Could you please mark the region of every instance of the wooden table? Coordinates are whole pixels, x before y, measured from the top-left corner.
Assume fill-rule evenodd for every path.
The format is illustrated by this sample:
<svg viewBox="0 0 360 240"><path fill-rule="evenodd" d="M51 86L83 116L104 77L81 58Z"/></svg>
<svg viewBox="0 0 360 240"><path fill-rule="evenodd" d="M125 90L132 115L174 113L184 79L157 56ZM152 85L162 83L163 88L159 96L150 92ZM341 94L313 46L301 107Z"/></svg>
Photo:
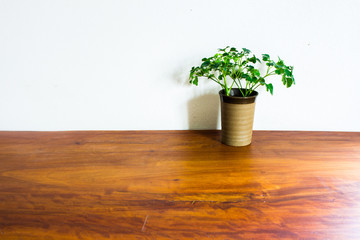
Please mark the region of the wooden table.
<svg viewBox="0 0 360 240"><path fill-rule="evenodd" d="M360 133L255 131L252 145L240 148L222 145L219 141L220 131L84 131L80 132L0 132L0 239L360 239Z"/></svg>

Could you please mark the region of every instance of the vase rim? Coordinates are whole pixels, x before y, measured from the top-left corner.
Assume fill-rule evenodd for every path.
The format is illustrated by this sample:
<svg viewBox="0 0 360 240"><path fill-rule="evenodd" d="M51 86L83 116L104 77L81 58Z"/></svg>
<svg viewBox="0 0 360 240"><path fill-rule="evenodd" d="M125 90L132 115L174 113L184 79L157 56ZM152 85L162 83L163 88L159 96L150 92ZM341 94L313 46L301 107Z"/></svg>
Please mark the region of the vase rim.
<svg viewBox="0 0 360 240"><path fill-rule="evenodd" d="M258 92L254 90L251 94L250 96L246 96L246 97L241 96L241 92L239 88L232 88L230 91L231 96L227 96L224 89L220 90L219 93L220 97L222 102L236 104L245 104L254 103L257 96L258 96ZM245 89L240 89L243 90L247 90Z"/></svg>

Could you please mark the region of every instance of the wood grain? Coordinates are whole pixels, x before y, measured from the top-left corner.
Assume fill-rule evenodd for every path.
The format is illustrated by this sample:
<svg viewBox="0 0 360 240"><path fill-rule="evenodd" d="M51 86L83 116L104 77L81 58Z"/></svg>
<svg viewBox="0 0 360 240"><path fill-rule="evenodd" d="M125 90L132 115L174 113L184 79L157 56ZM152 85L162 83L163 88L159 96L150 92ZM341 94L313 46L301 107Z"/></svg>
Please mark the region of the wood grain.
<svg viewBox="0 0 360 240"><path fill-rule="evenodd" d="M360 133L322 132L288 132L254 131L252 145L240 148L220 144L220 131L80 131L76 132L0 132L0 239L178 239L360 239Z"/></svg>

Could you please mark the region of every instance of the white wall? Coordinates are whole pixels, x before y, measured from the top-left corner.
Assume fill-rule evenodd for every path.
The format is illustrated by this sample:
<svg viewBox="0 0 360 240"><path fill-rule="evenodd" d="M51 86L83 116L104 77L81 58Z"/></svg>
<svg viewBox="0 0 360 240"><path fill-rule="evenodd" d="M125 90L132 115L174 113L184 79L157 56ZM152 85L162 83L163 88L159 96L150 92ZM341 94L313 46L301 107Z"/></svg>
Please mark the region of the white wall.
<svg viewBox="0 0 360 240"><path fill-rule="evenodd" d="M187 83L188 73L192 66L200 63L201 58L214 54L217 48L228 46L245 47L257 53L269 53L272 57L281 56L287 64L295 66L296 85L288 89L276 83L273 97L262 89L257 101L254 129L279 130L315 130L360 131L360 78L358 72L360 60L360 1L268 0L247 1L231 0L220 1L214 0L180 0L176 1L162 0L92 1L86 0L51 1L45 0L0 0L0 130L92 130L173 129L213 129L220 126L218 119L218 86L203 80L198 88Z"/></svg>

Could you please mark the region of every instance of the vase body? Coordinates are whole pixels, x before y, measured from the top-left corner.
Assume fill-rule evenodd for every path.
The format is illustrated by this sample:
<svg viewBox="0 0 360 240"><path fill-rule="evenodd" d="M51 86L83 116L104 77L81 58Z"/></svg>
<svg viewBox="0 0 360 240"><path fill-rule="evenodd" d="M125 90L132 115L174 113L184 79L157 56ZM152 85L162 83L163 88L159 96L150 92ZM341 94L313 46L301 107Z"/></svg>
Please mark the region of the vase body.
<svg viewBox="0 0 360 240"><path fill-rule="evenodd" d="M222 128L221 135L221 143L232 146L245 146L250 144L252 139L253 124L254 120L255 104L255 100L258 94L256 91L253 91L250 96L246 97L242 97L240 89L233 88L230 92L230 96L226 96L224 89L219 92L221 103L221 124Z"/></svg>

